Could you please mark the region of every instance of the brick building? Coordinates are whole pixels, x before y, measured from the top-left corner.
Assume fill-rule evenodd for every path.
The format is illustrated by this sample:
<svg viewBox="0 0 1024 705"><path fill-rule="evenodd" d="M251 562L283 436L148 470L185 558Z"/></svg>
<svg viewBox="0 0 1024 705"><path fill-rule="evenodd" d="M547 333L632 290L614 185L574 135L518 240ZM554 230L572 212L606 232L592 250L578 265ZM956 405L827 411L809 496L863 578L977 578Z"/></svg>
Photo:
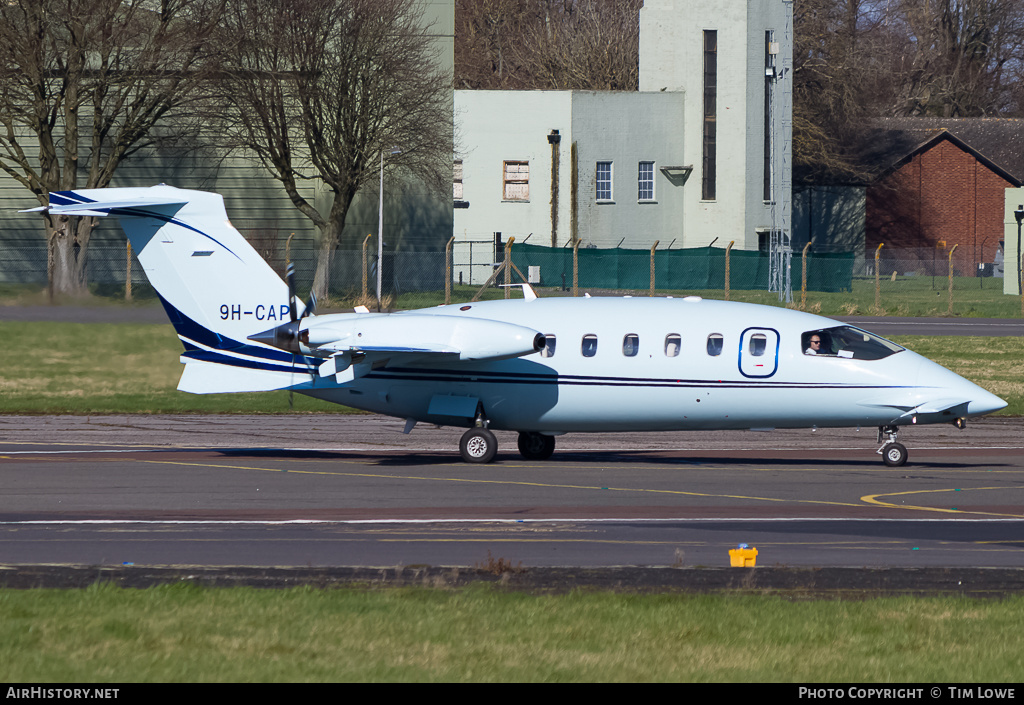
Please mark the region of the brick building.
<svg viewBox="0 0 1024 705"><path fill-rule="evenodd" d="M891 118L877 121L868 141L870 145L869 163L879 176L866 188L866 255L871 258L879 243L884 243L883 253L891 263L899 251L900 271L916 271L926 274L945 274L949 249L958 244L954 257L956 275L972 276L981 264L994 262L1003 238L1005 189L1024 185L1024 120L991 118ZM909 248L918 248L916 255L910 255Z"/></svg>

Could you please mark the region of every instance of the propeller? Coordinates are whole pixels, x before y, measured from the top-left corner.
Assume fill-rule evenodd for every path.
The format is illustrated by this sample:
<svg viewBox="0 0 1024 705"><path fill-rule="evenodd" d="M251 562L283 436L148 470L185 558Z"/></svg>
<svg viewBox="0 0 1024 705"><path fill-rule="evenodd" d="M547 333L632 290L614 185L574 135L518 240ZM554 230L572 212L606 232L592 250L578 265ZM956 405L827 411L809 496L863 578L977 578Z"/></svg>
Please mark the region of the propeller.
<svg viewBox="0 0 1024 705"><path fill-rule="evenodd" d="M296 354L301 353L300 344L300 328L301 320L307 316L315 314L316 304L315 293L311 291L309 299L301 316L296 313L296 301L297 303L294 266L290 261L287 266L285 279L288 287L289 315L291 321L247 337L248 340L259 342Z"/></svg>

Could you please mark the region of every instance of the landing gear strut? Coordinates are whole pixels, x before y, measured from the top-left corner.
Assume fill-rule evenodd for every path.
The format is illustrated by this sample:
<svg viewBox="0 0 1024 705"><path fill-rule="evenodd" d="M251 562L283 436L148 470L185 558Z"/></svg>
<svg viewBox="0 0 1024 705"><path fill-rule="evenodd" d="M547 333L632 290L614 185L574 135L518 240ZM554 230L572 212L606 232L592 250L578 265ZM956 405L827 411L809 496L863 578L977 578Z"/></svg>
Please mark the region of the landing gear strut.
<svg viewBox="0 0 1024 705"><path fill-rule="evenodd" d="M878 426L878 432L877 441L883 444L877 453L882 455L885 465L892 467L896 467L904 465L908 458L908 452L905 446L895 441L899 430L899 426Z"/></svg>

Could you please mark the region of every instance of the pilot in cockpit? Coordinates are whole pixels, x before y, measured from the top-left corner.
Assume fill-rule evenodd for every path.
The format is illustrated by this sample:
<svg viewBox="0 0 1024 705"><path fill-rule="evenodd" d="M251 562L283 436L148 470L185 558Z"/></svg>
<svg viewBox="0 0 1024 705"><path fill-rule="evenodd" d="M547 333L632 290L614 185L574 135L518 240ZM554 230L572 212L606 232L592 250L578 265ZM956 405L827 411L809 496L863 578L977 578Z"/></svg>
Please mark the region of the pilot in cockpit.
<svg viewBox="0 0 1024 705"><path fill-rule="evenodd" d="M823 334L818 331L805 334L806 345L804 355L833 355L830 342Z"/></svg>

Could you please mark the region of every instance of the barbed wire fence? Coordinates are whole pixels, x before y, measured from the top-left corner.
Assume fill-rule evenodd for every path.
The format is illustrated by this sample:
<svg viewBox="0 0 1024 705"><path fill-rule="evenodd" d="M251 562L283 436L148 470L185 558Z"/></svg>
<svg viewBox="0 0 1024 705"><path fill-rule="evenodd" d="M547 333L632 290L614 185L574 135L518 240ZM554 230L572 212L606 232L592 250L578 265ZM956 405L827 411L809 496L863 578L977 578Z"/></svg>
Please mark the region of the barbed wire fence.
<svg viewBox="0 0 1024 705"><path fill-rule="evenodd" d="M584 242L556 249L505 239L452 239L444 250L386 252L383 257L382 286L386 307L409 308L519 295L502 287L527 281L543 296L624 295L631 296L695 296L782 305L776 293L768 291L768 254L717 247L684 249L655 246L649 249L595 248ZM883 247L866 253L794 252L792 257L793 307L826 314L869 315L962 315L1021 316L1019 300L1002 294L1002 262L977 264L956 257L956 249L899 249ZM129 247L94 243L88 249L87 278L94 290L104 296L152 297L144 270ZM378 262L371 237L360 250L336 250L329 265L329 305L340 309L366 300L365 292L375 293ZM45 242L41 240L0 242L0 284L44 288L47 282ZM311 288L319 251L294 245L286 255L283 238L244 233L276 272L283 274L287 256L295 263L299 294ZM491 277L504 262L508 252L511 258L508 276ZM486 291L479 291L493 277Z"/></svg>

